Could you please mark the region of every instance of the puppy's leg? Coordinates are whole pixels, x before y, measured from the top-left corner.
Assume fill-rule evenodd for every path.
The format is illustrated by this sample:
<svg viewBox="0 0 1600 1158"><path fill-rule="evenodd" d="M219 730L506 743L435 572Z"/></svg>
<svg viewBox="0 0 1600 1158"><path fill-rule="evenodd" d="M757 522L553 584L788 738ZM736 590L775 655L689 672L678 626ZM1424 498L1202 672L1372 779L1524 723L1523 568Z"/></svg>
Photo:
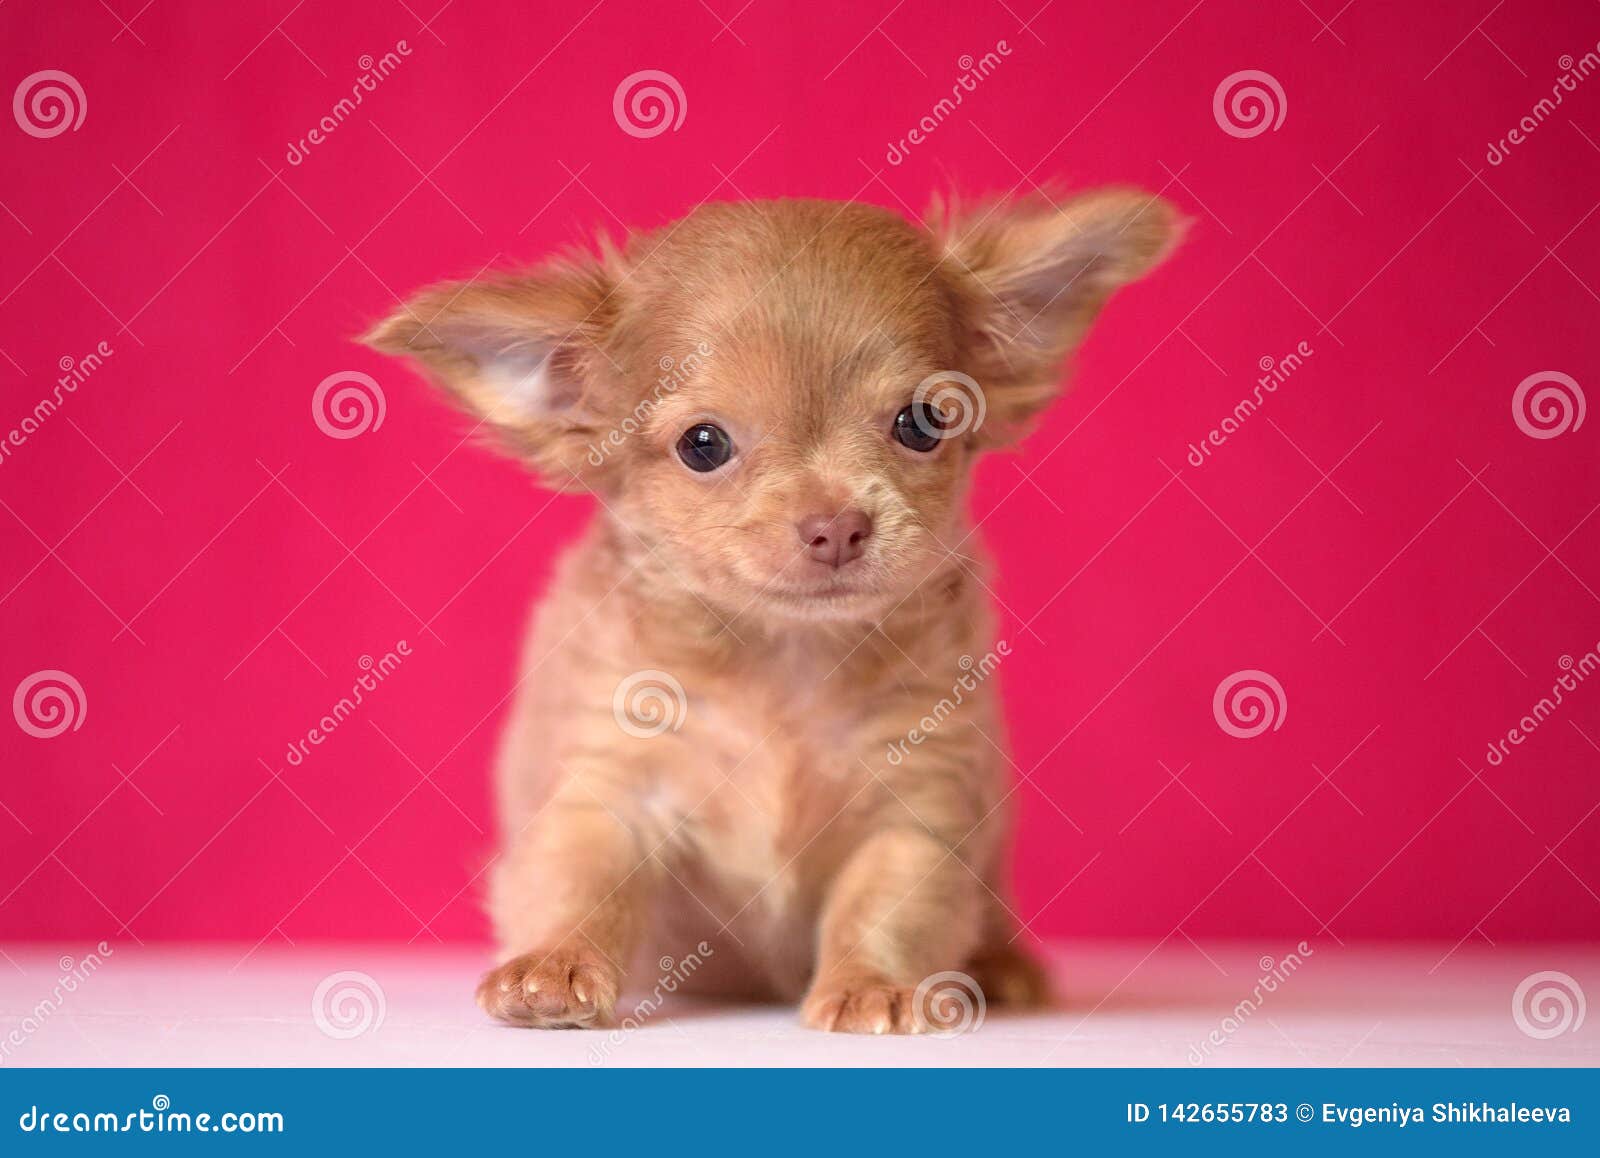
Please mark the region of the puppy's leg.
<svg viewBox="0 0 1600 1158"><path fill-rule="evenodd" d="M983 915L981 885L943 842L924 831L889 828L869 838L851 857L831 888L822 915L817 973L801 1008L805 1023L819 1029L860 1033L918 1032L927 1027L926 1011L914 1008L913 996L919 984L934 973L956 969L967 960L980 939Z"/></svg>
<svg viewBox="0 0 1600 1158"><path fill-rule="evenodd" d="M501 941L513 954L484 977L477 991L478 1003L491 1015L514 1024L548 1028L609 1025L626 966L640 935L654 882L653 864L624 822L594 800L556 798L527 827L496 868L491 889L491 909Z"/></svg>
<svg viewBox="0 0 1600 1158"><path fill-rule="evenodd" d="M982 939L965 966L965 972L971 976L988 1003L1020 1009L1047 1006L1052 1003L1052 991L1048 971L1025 946L1023 937L1018 936L1013 918L996 899L989 897L986 901L986 914Z"/></svg>

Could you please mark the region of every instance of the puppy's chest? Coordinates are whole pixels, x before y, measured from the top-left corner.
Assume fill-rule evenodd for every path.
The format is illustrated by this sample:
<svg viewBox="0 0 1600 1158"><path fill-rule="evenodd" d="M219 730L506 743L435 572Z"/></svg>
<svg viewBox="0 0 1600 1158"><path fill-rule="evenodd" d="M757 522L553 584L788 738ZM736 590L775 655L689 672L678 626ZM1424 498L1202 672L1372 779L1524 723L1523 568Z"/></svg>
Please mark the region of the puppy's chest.
<svg viewBox="0 0 1600 1158"><path fill-rule="evenodd" d="M795 893L794 877L802 874L838 840L847 839L856 802L872 794L861 789L872 776L860 760L862 712L859 700L833 688L817 687L828 673L790 670L777 679L740 679L708 686L699 696L691 692L685 724L678 736L678 754L685 763L674 778L688 789L690 814L681 831L680 851L698 862L741 904L755 896L780 904Z"/></svg>

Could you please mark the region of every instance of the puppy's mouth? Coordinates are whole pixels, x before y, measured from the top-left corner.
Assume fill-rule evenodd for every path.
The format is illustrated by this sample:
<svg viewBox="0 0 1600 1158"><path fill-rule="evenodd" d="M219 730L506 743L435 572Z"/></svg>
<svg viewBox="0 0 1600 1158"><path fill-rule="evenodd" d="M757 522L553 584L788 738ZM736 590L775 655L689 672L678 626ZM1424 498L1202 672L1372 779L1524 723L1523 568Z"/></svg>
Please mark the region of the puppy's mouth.
<svg viewBox="0 0 1600 1158"><path fill-rule="evenodd" d="M855 577L847 580L841 577L818 583L770 585L765 592L766 601L776 609L793 616L812 619L853 618L868 614L881 604L885 594L879 587Z"/></svg>
<svg viewBox="0 0 1600 1158"><path fill-rule="evenodd" d="M787 617L814 620L863 620L876 618L894 602L900 589L898 577L870 555L852 561L841 567L832 567L804 558L772 560L777 566L763 577L743 576L750 584L750 600L766 605L771 611Z"/></svg>
<svg viewBox="0 0 1600 1158"><path fill-rule="evenodd" d="M836 580L821 584L801 584L773 585L767 592L780 598L801 602L824 603L870 596L876 592L862 584Z"/></svg>

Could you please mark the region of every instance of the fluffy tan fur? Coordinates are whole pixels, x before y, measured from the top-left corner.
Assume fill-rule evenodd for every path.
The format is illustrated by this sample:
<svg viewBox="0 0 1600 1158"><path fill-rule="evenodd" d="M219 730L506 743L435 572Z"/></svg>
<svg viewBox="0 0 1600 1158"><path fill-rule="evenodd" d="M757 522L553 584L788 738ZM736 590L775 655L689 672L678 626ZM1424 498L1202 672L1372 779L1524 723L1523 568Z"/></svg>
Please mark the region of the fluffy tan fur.
<svg viewBox="0 0 1600 1158"><path fill-rule="evenodd" d="M488 898L503 957L479 987L479 1001L495 1018L544 1027L610 1025L626 980L650 985L662 955L703 964L693 980L798 1001L806 1023L832 1031L915 1032L929 1023L912 998L923 979L953 969L969 973L991 1003L1042 1001L1043 975L1015 942L1004 882L1007 776L993 679L951 698L969 663L993 648L984 569L962 507L973 463L982 451L1013 441L1058 391L1065 361L1108 295L1159 261L1175 240L1178 221L1167 203L1129 190L1103 190L1054 205L1042 199L988 204L918 225L875 207L804 200L706 205L666 229L519 275L429 288L367 335L372 347L416 360L549 484L597 495L599 516L564 560L534 620L497 770L503 841ZM957 370L978 384L945 389L936 406L951 421L983 404L984 421L919 453L893 437L894 420L929 376ZM836 567L813 557L796 525L849 510L871 519L861 556ZM710 473L690 471L674 449L684 430L709 421L729 432L734 457ZM653 728L626 725L618 694L643 678L662 685Z"/></svg>

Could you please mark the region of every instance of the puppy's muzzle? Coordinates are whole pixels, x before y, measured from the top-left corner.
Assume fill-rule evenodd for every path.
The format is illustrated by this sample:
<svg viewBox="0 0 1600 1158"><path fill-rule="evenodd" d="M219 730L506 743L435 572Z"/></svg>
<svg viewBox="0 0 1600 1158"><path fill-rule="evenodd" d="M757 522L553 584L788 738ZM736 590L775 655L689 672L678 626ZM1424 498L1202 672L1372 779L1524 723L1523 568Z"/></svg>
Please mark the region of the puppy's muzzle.
<svg viewBox="0 0 1600 1158"><path fill-rule="evenodd" d="M810 558L834 568L838 568L861 556L865 550L865 544L872 532L872 521L865 512L857 508L849 508L830 516L818 513L808 515L796 522L797 530L806 553Z"/></svg>

